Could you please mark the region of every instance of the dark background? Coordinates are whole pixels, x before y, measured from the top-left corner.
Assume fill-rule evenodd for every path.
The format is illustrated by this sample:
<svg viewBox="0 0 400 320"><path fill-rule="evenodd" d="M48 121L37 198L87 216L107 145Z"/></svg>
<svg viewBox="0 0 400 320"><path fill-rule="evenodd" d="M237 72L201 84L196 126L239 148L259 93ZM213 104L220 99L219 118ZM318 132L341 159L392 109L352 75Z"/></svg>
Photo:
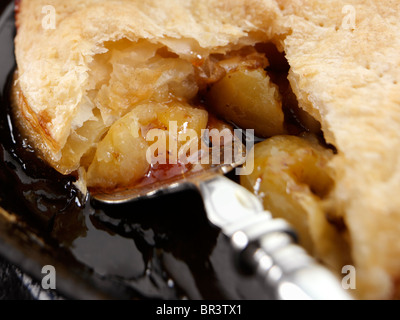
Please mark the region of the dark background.
<svg viewBox="0 0 400 320"><path fill-rule="evenodd" d="M3 0L0 4L0 13L2 13L4 9L8 4L8 2Z"/></svg>
<svg viewBox="0 0 400 320"><path fill-rule="evenodd" d="M22 283L18 275L16 267L10 264L1 257L0 258L0 300L9 299L22 299L24 300L33 298L28 290ZM8 1L2 0L0 3L0 15L9 3Z"/></svg>

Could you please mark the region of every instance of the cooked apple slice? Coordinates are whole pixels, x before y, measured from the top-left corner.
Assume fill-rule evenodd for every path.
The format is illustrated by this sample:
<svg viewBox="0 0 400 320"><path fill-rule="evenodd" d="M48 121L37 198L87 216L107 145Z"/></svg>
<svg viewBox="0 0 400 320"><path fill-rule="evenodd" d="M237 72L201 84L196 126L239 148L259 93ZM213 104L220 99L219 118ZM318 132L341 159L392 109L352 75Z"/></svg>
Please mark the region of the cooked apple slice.
<svg viewBox="0 0 400 320"><path fill-rule="evenodd" d="M284 124L284 114L282 110L282 104L278 88L271 81L265 71L261 68L254 70L242 67L229 73L221 80L213 85L208 96L211 105L217 113L225 119L230 121L243 128L250 129L254 129L256 134L260 136L267 137L285 133Z"/></svg>
<svg viewBox="0 0 400 320"><path fill-rule="evenodd" d="M167 104L159 103L147 103L138 106L129 113L113 124L104 139L99 143L93 160L88 170L87 178L88 186L97 188L108 189L131 186L140 181L149 171L152 159L148 154L149 150L156 151L157 155L152 152L151 156L160 156L163 151L166 164L172 162L177 163L179 150L186 141L182 138L190 130L196 133L200 141L202 129L206 129L208 120L208 113L202 109L193 107L180 101ZM158 148L150 149L153 144L157 143L155 136L165 136L165 141L158 144ZM149 134L152 129L155 134L151 139Z"/></svg>

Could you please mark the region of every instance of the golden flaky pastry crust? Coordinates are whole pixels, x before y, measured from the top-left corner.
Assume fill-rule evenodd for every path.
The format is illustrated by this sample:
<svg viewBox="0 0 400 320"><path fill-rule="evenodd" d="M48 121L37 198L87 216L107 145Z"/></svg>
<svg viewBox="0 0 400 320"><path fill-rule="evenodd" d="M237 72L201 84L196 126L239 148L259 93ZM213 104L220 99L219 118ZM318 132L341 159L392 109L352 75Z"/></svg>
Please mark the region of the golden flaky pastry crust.
<svg viewBox="0 0 400 320"><path fill-rule="evenodd" d="M397 285L400 274L400 86L400 2L396 0L177 0L72 0L30 0L22 2L18 18L19 28L16 40L16 55L19 72L18 82L23 94L19 99L20 115L27 131L31 131L45 158L56 166L64 146L71 133L92 117L93 106L86 95L92 84L89 80L90 66L94 56L106 52L105 43L125 38L134 41L145 39L168 46L170 50L186 57L221 52L246 44L271 41L284 51L291 67L289 79L301 107L320 121L327 141L337 147L338 153L329 164L335 174L335 189L326 201L326 210L343 218L348 228L352 254L357 271L357 288L361 298L393 298L397 293ZM57 12L56 30L44 30L42 7L53 5ZM356 13L355 26L351 25L351 15ZM67 169L59 167L60 172L68 173Z"/></svg>

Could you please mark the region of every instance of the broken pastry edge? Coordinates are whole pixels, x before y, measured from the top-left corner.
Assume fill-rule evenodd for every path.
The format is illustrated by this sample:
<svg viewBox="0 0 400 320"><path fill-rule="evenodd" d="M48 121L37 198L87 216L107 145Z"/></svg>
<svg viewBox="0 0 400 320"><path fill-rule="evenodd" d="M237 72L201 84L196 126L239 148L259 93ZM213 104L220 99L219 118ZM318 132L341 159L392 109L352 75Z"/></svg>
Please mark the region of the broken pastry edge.
<svg viewBox="0 0 400 320"><path fill-rule="evenodd" d="M108 12L118 11L122 15L115 15L120 19L128 17L126 12L138 5L135 11L143 12L144 19L149 19L147 8L143 8L135 1L126 3L128 8L122 8L114 3L106 2L99 8L89 1L89 7L72 14L64 14L63 8L58 8L56 2L52 3L57 10L57 15L61 15L59 23L56 30L41 30L40 26L42 17L35 14L33 18L28 16L28 12L40 7L45 1L39 1L22 2L21 9L18 14L22 23L18 31L16 39L16 54L21 75L20 82L22 89L31 108L36 112L40 112L43 103L39 103L36 99L39 89L45 87L40 84L42 76L48 82L52 83L56 92L59 87L62 94L63 88L73 86L79 99L72 102L65 100L50 97L45 102L49 104L57 104L64 107L66 113L75 112L81 102L81 97L85 96L86 77L89 70L88 66L94 55L104 52L104 43L108 41L117 41L125 37L133 42L143 38L153 42L165 42L173 51L188 55L192 51L202 55L212 50L231 45L238 46L261 40L264 36L262 29L264 23L260 13L253 10L252 5L263 8L265 13L264 2L254 1L246 5L246 10L257 16L260 26L248 23L245 17L234 18L236 25L232 23L225 23L222 28L219 23L213 22L217 27L217 34L211 33L211 27L206 25L207 17L203 17L198 21L193 22L197 29L191 30L186 25L182 25L177 21L175 27L158 17L153 18L161 19L160 26L150 23L143 29L140 23L133 20L122 29L115 25ZM61 147L65 144L69 132L68 128L63 130L64 115L59 118L54 114L52 123L47 125L47 130L52 133L52 137ZM39 37L34 37L39 43L32 45L48 49L41 53L34 49L29 55L29 62L25 56L30 50L24 42L29 41L27 37L32 31L27 30L28 26L34 26L38 31ZM62 74L56 69L59 56L63 56L67 63L63 68L71 71L69 75L72 79L63 78L63 82L59 82ZM234 8L243 3L214 2L222 10L221 15L230 15L230 9ZM41 61L47 63L42 66L32 66L32 61ZM268 15L273 16L277 15L278 10L268 10ZM100 17L104 15L108 22L100 21L96 14L97 10ZM39 83L35 90L35 84L26 79L37 79ZM61 44L61 48L51 47L53 42ZM25 27L26 19L37 19L29 22ZM109 32L107 23L114 27ZM190 4L196 8L204 5ZM185 44L186 39L190 39L191 43ZM66 35L60 42L60 35ZM257 33L252 41L252 33ZM181 1L177 1L177 5L182 5ZM156 1L152 1L159 5L163 5ZM193 48L193 42L198 44ZM87 22L82 24L78 20ZM94 34L94 30L100 31ZM61 151L56 149L55 153ZM134 18L139 14L135 13ZM79 68L75 68L78 63Z"/></svg>

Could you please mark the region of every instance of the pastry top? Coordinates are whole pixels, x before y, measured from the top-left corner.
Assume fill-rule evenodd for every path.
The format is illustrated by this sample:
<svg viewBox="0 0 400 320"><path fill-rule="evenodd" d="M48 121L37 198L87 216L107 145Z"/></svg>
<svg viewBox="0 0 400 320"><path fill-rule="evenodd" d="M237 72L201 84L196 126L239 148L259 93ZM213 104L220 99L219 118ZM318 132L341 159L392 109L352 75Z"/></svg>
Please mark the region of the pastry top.
<svg viewBox="0 0 400 320"><path fill-rule="evenodd" d="M353 256L360 280L358 288L369 298L387 298L393 296L395 283L400 274L400 196L400 24L400 2L393 0L342 0L329 1L323 0L277 0L284 15L282 24L290 27L292 31L282 42L291 68L289 79L301 107L315 116L321 123L326 139L337 148L338 154L330 164L334 170L336 186L328 209L343 217L349 230Z"/></svg>
<svg viewBox="0 0 400 320"><path fill-rule="evenodd" d="M88 91L94 89L94 82L90 81L91 63L95 56L108 52L105 44L126 38L132 42L145 39L151 43L166 45L170 51L194 62L205 57L211 53L221 53L246 45L250 45L270 38L272 33L271 25L280 13L274 1L252 0L169 0L75 0L71 1L55 0L30 0L21 2L17 16L16 56L19 74L18 81L23 97L25 108L23 117L27 119L38 139L45 143L38 143L45 158L57 162L61 157L61 152L71 133L93 118L93 103L87 96ZM53 13L55 14L55 30L47 27Z"/></svg>

